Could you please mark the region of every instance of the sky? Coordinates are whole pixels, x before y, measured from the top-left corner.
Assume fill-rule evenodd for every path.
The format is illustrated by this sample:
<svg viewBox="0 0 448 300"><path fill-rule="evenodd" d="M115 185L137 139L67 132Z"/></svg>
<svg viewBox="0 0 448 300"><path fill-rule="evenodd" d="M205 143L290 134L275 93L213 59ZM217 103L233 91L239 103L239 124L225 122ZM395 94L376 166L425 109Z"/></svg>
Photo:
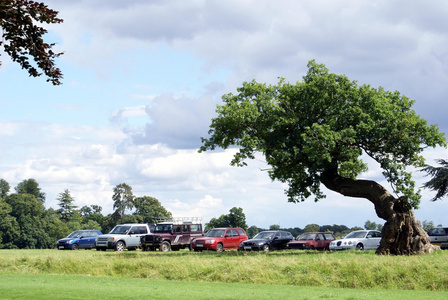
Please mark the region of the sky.
<svg viewBox="0 0 448 300"><path fill-rule="evenodd" d="M311 199L301 203L288 203L284 185L269 179L263 157L248 162L248 167L233 167L229 164L235 149L198 152L202 137L207 137L210 123L223 94L232 93L244 82L254 80L274 85L280 76L291 82L301 81L307 70L307 63L313 59L324 65L333 73L346 75L359 83L399 92L415 101L414 110L430 124L437 124L441 132L448 133L446 97L448 91L448 2L441 0L428 1L302 0L269 1L265 0L224 1L202 0L132 0L74 0L68 1L46 0L48 6L58 12L63 24L47 25L46 41L56 43L55 50L64 54L55 61L64 74L63 85L53 86L42 77L32 78L2 52L0 72L0 176L13 187L25 179L34 178L46 194L45 207L58 209L58 195L68 189L79 207L86 205L101 205L104 215L113 212L112 189L121 182L130 185L135 196L153 196L176 217L202 217L203 223L227 213L233 207L242 207L248 225L264 228L274 225L304 228L307 224L363 226L367 220L382 224L369 200L345 197L324 188L327 198L316 203ZM447 226L448 199L431 203L435 192L423 190L420 208L414 212L419 220ZM391 191L377 164L369 160L369 170L360 177L378 181ZM423 153L429 165L436 165L435 159L448 157L446 148L428 148ZM419 187L430 178L416 169L412 176Z"/></svg>

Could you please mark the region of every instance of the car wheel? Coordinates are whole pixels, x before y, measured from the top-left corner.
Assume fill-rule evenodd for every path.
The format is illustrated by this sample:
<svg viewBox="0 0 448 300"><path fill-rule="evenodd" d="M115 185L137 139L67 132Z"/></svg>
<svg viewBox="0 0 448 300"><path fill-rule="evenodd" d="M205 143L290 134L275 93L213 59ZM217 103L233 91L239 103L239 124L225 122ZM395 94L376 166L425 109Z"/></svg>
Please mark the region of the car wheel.
<svg viewBox="0 0 448 300"><path fill-rule="evenodd" d="M309 249L311 250L315 250L315 247L314 246L310 246Z"/></svg>
<svg viewBox="0 0 448 300"><path fill-rule="evenodd" d="M167 252L171 250L171 246L169 242L165 241L160 245L160 251L165 252Z"/></svg>
<svg viewBox="0 0 448 300"><path fill-rule="evenodd" d="M262 246L262 250L266 252L270 250L270 248L268 244L266 244Z"/></svg>
<svg viewBox="0 0 448 300"><path fill-rule="evenodd" d="M221 243L218 243L216 247L216 251L219 252L223 252L224 251L223 246Z"/></svg>
<svg viewBox="0 0 448 300"><path fill-rule="evenodd" d="M96 250L96 251L100 251L102 249L97 247Z"/></svg>
<svg viewBox="0 0 448 300"><path fill-rule="evenodd" d="M72 245L71 248L73 250L78 250L79 248L78 243L77 245L76 243Z"/></svg>
<svg viewBox="0 0 448 300"><path fill-rule="evenodd" d="M364 248L363 244L360 243L356 245L356 249L361 251L365 249Z"/></svg>
<svg viewBox="0 0 448 300"><path fill-rule="evenodd" d="M123 241L118 241L115 246L115 251L124 251L125 247L125 245Z"/></svg>

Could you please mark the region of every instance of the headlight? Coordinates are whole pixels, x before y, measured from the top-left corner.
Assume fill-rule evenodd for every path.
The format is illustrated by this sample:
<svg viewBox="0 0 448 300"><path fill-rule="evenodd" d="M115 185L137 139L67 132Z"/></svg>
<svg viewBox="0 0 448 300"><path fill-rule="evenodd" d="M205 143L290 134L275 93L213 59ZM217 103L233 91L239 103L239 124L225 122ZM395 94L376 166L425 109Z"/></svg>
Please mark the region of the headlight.
<svg viewBox="0 0 448 300"><path fill-rule="evenodd" d="M352 243L352 241L350 241L349 240L348 245L351 245Z"/></svg>
<svg viewBox="0 0 448 300"><path fill-rule="evenodd" d="M74 241L73 240L69 240L65 243L70 244Z"/></svg>
<svg viewBox="0 0 448 300"><path fill-rule="evenodd" d="M215 242L215 240L206 240L206 243L209 244L214 244Z"/></svg>
<svg viewBox="0 0 448 300"><path fill-rule="evenodd" d="M264 243L265 242L260 242L259 241L258 246L262 246Z"/></svg>

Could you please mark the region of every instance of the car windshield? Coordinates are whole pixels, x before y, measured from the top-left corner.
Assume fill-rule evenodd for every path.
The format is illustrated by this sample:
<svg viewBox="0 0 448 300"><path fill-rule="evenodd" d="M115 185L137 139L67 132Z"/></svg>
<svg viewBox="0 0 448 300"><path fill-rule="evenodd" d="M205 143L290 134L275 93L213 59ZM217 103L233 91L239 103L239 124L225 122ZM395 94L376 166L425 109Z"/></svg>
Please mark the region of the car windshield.
<svg viewBox="0 0 448 300"><path fill-rule="evenodd" d="M155 228L155 232L171 232L173 225L171 224L157 224Z"/></svg>
<svg viewBox="0 0 448 300"><path fill-rule="evenodd" d="M258 233L255 237L254 235L253 239L272 239L274 237L275 233L276 232L262 232Z"/></svg>
<svg viewBox="0 0 448 300"><path fill-rule="evenodd" d="M209 237L223 237L224 235L225 230L211 230L207 232L204 236Z"/></svg>
<svg viewBox="0 0 448 300"><path fill-rule="evenodd" d="M130 226L124 226L120 225L115 227L114 227L110 233L111 234L126 234L129 230L132 227Z"/></svg>
<svg viewBox="0 0 448 300"><path fill-rule="evenodd" d="M366 234L366 232L361 231L359 232L353 232L349 234L345 237L345 239L356 238L364 238Z"/></svg>
<svg viewBox="0 0 448 300"><path fill-rule="evenodd" d="M314 240L316 236L316 234L314 233L305 233L301 235L300 235L298 239L296 240Z"/></svg>
<svg viewBox="0 0 448 300"><path fill-rule="evenodd" d="M80 236L82 232L83 231L75 231L73 232L66 237L70 238L76 238Z"/></svg>

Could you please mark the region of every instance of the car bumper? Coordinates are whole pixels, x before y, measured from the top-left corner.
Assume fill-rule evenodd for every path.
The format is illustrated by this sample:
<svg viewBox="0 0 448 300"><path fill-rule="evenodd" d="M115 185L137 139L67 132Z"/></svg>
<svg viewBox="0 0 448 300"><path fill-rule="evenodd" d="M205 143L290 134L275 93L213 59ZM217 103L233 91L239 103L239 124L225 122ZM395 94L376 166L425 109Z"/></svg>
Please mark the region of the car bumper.
<svg viewBox="0 0 448 300"><path fill-rule="evenodd" d="M262 249L263 245L243 245L238 248L238 250L243 251L260 251L264 249Z"/></svg>
<svg viewBox="0 0 448 300"><path fill-rule="evenodd" d="M57 249L62 250L64 250L71 249L72 245L73 244L57 244Z"/></svg>
<svg viewBox="0 0 448 300"><path fill-rule="evenodd" d="M193 245L193 249L196 250L216 250L216 244L195 244L197 245Z"/></svg>

